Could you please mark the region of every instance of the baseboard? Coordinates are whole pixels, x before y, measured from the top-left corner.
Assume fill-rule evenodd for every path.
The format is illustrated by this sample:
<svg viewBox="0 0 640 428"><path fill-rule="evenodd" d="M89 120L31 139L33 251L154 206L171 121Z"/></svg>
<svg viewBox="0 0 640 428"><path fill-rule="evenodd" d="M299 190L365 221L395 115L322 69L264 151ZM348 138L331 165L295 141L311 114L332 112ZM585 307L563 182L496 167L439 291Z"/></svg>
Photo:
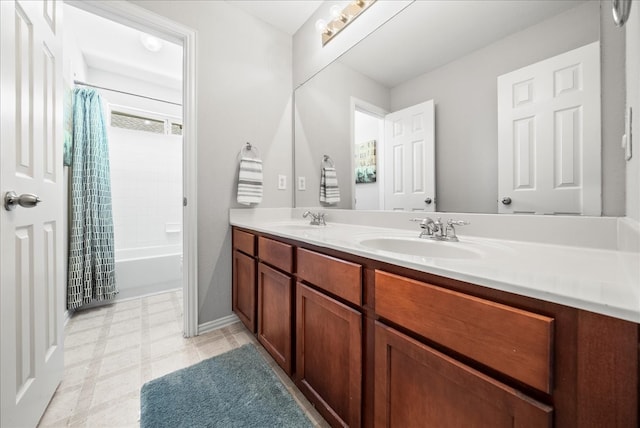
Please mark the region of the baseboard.
<svg viewBox="0 0 640 428"><path fill-rule="evenodd" d="M63 326L66 327L70 319L71 319L72 311L66 309L63 315Z"/></svg>
<svg viewBox="0 0 640 428"><path fill-rule="evenodd" d="M211 321L198 325L198 331L197 335L203 334L217 329L225 327L239 321L239 318L235 314L231 314L231 315Z"/></svg>

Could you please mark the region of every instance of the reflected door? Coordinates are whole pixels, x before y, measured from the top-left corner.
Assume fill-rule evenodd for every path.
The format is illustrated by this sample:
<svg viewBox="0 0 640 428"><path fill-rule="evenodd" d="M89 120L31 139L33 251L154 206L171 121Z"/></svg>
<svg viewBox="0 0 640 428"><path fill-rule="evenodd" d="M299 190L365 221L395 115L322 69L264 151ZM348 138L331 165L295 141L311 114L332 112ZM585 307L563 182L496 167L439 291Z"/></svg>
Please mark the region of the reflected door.
<svg viewBox="0 0 640 428"><path fill-rule="evenodd" d="M601 187L600 74L599 41L498 77L498 135L499 157L499 189L498 212L503 213L556 214L578 214L599 216L601 212Z"/></svg>
<svg viewBox="0 0 640 428"><path fill-rule="evenodd" d="M43 201L31 208L18 206L10 211L0 207L0 385L1 409L0 427L36 426L62 378L63 370L63 319L64 297L63 211L61 91L62 87L61 28L61 1L0 1L0 65L1 69L0 122L0 190L3 197L10 190L18 194L33 193Z"/></svg>
<svg viewBox="0 0 640 428"><path fill-rule="evenodd" d="M434 101L430 100L389 114L385 118L384 195L384 205L386 210L401 210L435 212L435 150Z"/></svg>

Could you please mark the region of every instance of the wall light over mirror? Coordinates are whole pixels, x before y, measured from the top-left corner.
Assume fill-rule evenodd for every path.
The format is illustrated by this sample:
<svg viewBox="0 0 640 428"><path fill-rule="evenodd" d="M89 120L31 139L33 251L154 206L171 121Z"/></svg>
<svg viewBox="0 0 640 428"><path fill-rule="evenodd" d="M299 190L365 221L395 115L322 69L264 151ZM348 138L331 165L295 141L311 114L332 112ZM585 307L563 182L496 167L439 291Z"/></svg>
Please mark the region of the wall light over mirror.
<svg viewBox="0 0 640 428"><path fill-rule="evenodd" d="M359 16L373 4L377 0L354 0L343 6L337 4L332 6L329 11L332 19L328 22L323 19L319 19L315 24L316 29L321 35L322 46L324 46Z"/></svg>
<svg viewBox="0 0 640 428"><path fill-rule="evenodd" d="M433 0L414 2L296 90L295 97L295 174L306 176L306 191L295 191L296 207L317 206L321 156L326 153L334 159L342 194L339 208L420 210L425 211L490 213L515 212L550 214L624 215L624 157L619 145L624 128L624 31L614 26L610 1L444 1ZM499 122L499 77L554 61L589 45L589 71L569 57L566 64L551 64L546 87L551 95L562 86L564 94L582 94L586 85L594 104L587 108L576 98L546 112L546 124L539 128L532 127L542 114L533 110L510 121ZM499 190L500 177L506 175L517 180L523 195L540 189L539 174L547 174L550 187L561 193L550 198L573 201L578 210L561 205L548 207L529 202L519 210L520 195ZM407 121L404 130L425 129L423 137L411 139L402 148L387 145L394 133L393 114L432 100L434 107L433 117ZM376 139L376 182L355 184L355 144ZM509 84L511 107L515 101L536 100L543 87L526 83L529 79L518 76ZM393 193L421 190L420 205L388 205ZM499 140L510 133L511 169L505 169L499 158ZM585 204L581 186L598 204ZM362 137L361 114L371 123ZM433 150L428 146L429 128L433 127ZM433 192L429 194L427 178L433 176ZM596 116L585 116L586 111L595 111ZM511 205L500 202L509 196ZM585 161L584 156L596 156Z"/></svg>

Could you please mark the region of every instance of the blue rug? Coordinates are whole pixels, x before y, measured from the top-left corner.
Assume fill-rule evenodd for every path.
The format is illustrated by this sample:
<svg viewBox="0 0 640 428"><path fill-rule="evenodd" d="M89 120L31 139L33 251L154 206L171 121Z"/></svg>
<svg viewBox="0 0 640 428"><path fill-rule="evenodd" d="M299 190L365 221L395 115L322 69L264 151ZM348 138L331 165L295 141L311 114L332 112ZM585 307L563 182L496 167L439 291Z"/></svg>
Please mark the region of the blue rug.
<svg viewBox="0 0 640 428"><path fill-rule="evenodd" d="M234 350L164 376L144 384L141 390L141 428L184 427L307 427L314 426L252 344L248 344Z"/></svg>

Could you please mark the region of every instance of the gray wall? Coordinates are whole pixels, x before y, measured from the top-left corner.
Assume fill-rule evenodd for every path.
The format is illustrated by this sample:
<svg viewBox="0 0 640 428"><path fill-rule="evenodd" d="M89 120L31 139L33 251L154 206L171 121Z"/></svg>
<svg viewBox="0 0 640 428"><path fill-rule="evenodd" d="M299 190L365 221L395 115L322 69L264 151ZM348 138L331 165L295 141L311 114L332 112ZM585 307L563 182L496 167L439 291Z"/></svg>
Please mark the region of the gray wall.
<svg viewBox="0 0 640 428"><path fill-rule="evenodd" d="M600 2L586 2L585 4L506 38L429 73L391 89L391 107L393 111L433 98L436 104L436 192L439 211L497 213L498 186L497 171L497 76L598 40L600 35ZM625 170L618 153L612 157L612 148L618 147L622 126L618 117L623 105L619 84L623 70L620 65L622 48L612 42L619 42L619 36L606 29L604 60L611 60L611 64L605 64L603 72L603 164L604 214L609 215L621 215L624 211L624 175L619 173Z"/></svg>
<svg viewBox="0 0 640 428"><path fill-rule="evenodd" d="M319 206L320 168L323 154L328 154L334 161L337 173L341 196L341 202L333 207L340 208L352 208L353 204L352 186L351 139L351 100L352 96L385 109L389 107L389 93L388 89L367 77L336 61L315 76L304 85L296 90L295 154L296 176L306 176L306 191L296 191L296 206L301 207Z"/></svg>
<svg viewBox="0 0 640 428"><path fill-rule="evenodd" d="M197 34L198 186L198 323L202 324L231 314L231 237L228 215L229 208L239 207L235 200L238 169L238 154L245 141L250 141L259 148L264 162L265 188L262 207L291 206L291 104L292 82L291 37L224 1L136 1L136 4L196 30ZM276 191L277 175L281 173L287 175L289 186L287 191Z"/></svg>

